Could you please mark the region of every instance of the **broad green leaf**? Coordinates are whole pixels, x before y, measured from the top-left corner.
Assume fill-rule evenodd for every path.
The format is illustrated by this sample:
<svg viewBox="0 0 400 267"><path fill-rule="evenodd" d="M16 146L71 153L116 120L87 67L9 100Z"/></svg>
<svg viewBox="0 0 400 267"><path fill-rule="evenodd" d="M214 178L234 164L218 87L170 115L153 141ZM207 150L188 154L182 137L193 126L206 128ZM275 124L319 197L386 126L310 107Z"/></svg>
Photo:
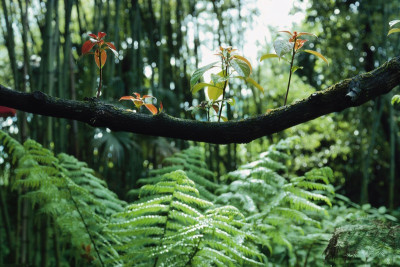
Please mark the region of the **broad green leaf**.
<svg viewBox="0 0 400 267"><path fill-rule="evenodd" d="M254 86L259 90L264 93L264 90L262 86L258 84L255 80L249 77L248 76L245 80L250 83Z"/></svg>
<svg viewBox="0 0 400 267"><path fill-rule="evenodd" d="M392 29L388 32L388 36L391 34L400 32L400 28L394 28Z"/></svg>
<svg viewBox="0 0 400 267"><path fill-rule="evenodd" d="M193 73L191 78L190 81L191 87L195 85L198 80L202 77L204 73L213 67L214 67L215 64L219 62L214 62L198 69Z"/></svg>
<svg viewBox="0 0 400 267"><path fill-rule="evenodd" d="M215 84L222 83L228 80L229 78L230 77L225 77L222 75L222 71L221 73L215 74L211 74L211 78L213 83Z"/></svg>
<svg viewBox="0 0 400 267"><path fill-rule="evenodd" d="M314 55L318 57L323 60L329 65L329 63L327 59L321 54L318 52L311 50L301 50L303 51Z"/></svg>
<svg viewBox="0 0 400 267"><path fill-rule="evenodd" d="M275 40L273 44L276 54L280 57L292 51L293 47L294 44L289 42L288 40L280 38L279 38Z"/></svg>
<svg viewBox="0 0 400 267"><path fill-rule="evenodd" d="M279 58L279 56L275 54L266 54L262 56L261 55L260 62L266 59L271 58Z"/></svg>
<svg viewBox="0 0 400 267"><path fill-rule="evenodd" d="M300 69L303 69L303 67L301 66L293 66L291 70L293 74L296 70Z"/></svg>
<svg viewBox="0 0 400 267"><path fill-rule="evenodd" d="M194 94L201 90L202 89L208 86L213 86L212 84L206 83L199 83L195 85L194 85L191 90L192 92L192 94Z"/></svg>
<svg viewBox="0 0 400 267"><path fill-rule="evenodd" d="M228 120L226 117L223 116L219 117L225 122L229 121Z"/></svg>
<svg viewBox="0 0 400 267"><path fill-rule="evenodd" d="M245 57L238 55L233 55L233 57L243 61L249 66L250 70L250 75L252 72L252 68L251 64Z"/></svg>
<svg viewBox="0 0 400 267"><path fill-rule="evenodd" d="M228 98L226 102L232 106L236 105L234 104L236 103L234 98L229 98L229 100Z"/></svg>
<svg viewBox="0 0 400 267"><path fill-rule="evenodd" d="M248 64L245 62L239 59L233 59L229 62L231 62L231 65L234 69L240 76L247 77L250 75L251 71L251 70Z"/></svg>
<svg viewBox="0 0 400 267"><path fill-rule="evenodd" d="M396 109L400 109L400 95L394 95L392 98L391 103Z"/></svg>
<svg viewBox="0 0 400 267"><path fill-rule="evenodd" d="M392 27L396 24L400 22L400 20L394 20L389 22L389 26Z"/></svg>
<svg viewBox="0 0 400 267"><path fill-rule="evenodd" d="M209 99L212 100L216 101L223 93L223 89L215 86L208 86L207 94Z"/></svg>

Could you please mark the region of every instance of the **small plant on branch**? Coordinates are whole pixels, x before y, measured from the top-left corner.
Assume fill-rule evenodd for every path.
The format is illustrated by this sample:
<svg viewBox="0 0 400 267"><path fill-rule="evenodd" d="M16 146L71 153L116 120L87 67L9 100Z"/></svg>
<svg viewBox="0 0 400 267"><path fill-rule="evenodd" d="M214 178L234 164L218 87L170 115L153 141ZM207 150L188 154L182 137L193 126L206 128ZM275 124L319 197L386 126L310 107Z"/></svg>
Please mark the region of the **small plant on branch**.
<svg viewBox="0 0 400 267"><path fill-rule="evenodd" d="M395 25L399 23L400 23L400 20L394 20L389 22L390 29L387 35L389 36L390 35L394 33L400 33L400 28L392 27ZM397 109L400 109L400 95L394 95L392 98L391 102L393 106Z"/></svg>
<svg viewBox="0 0 400 267"><path fill-rule="evenodd" d="M97 97L98 99L101 93L102 83L103 76L102 78L102 70L106 61L107 57L106 49L110 49L118 59L118 53L115 46L110 42L106 42L102 39L107 35L103 32L98 32L97 36L93 33L89 34L90 38L89 40L85 42L82 46L82 56L89 54L93 54L95 62L99 69L99 85L97 91ZM90 51L95 47L94 53Z"/></svg>
<svg viewBox="0 0 400 267"><path fill-rule="evenodd" d="M399 23L400 23L400 20L392 20L394 21L390 21L389 24L390 28L391 28L388 33L387 35L389 36L390 35L394 33L398 33L400 32L400 28L396 28L394 27L393 29L393 25L394 26Z"/></svg>
<svg viewBox="0 0 400 267"><path fill-rule="evenodd" d="M316 35L311 33L305 32L301 32L299 33L295 31L293 33L289 31L279 31L289 35L290 36L288 40L286 39L278 38L274 43L274 49L277 54L266 54L261 57L260 61L271 58L282 58L286 60L283 56L291 52L291 59L287 61L290 63L290 69L287 90L285 98L284 105L286 106L288 94L289 92L292 74L298 69L302 69L302 67L294 65L294 61L295 55L299 52L306 52L318 57L323 60L329 65L328 60L320 53L316 51L310 50L300 50L307 41L304 39L300 39L300 37L305 35L317 37Z"/></svg>
<svg viewBox="0 0 400 267"><path fill-rule="evenodd" d="M228 47L226 48L220 47L220 51L216 55L220 57L220 61L214 62L198 69L193 73L190 81L192 94L194 94L199 91L207 88L207 97L211 102L206 106L212 107L218 115L218 123L222 119L227 122L227 118L221 116L224 104L226 102L232 105L234 104L234 100L225 99L226 91L230 79L235 78L241 79L253 85L262 92L265 90L249 76L252 72L252 67L249 61L245 57L235 54L236 49L232 49L232 47ZM211 74L211 81L207 83L205 82L198 82L203 75L209 70L218 66L218 62L221 70L215 74ZM220 106L216 105L214 104L220 102ZM208 121L209 119L209 115L207 115ZM218 99L222 96L221 100Z"/></svg>
<svg viewBox="0 0 400 267"><path fill-rule="evenodd" d="M119 99L119 101L124 100L129 100L133 102L138 111L140 111L141 107L144 106L154 115L155 115L162 112L163 108L162 102L160 102L160 107L158 110L153 104L149 103L147 103L146 104L145 99L154 99L158 100L154 97L149 95L144 95L142 96L138 93L132 93L136 96L124 96Z"/></svg>

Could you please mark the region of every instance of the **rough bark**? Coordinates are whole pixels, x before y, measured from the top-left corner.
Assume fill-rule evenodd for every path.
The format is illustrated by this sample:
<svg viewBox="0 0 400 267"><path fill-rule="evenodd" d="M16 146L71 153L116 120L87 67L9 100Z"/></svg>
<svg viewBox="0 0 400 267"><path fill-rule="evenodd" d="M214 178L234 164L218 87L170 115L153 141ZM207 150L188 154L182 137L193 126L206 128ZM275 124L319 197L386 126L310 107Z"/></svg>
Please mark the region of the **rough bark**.
<svg viewBox="0 0 400 267"><path fill-rule="evenodd" d="M42 115L77 120L86 123L94 127L106 127L114 131L124 131L147 135L170 137L174 138L220 144L237 143L246 143L266 135L272 134L332 112L338 112L350 107L358 106L380 95L387 93L400 83L400 57L396 57L371 72L358 75L350 79L344 80L324 90L312 94L307 98L294 103L288 106L277 108L268 113L247 119L227 122L205 122L175 118L163 113L154 116L140 113L134 113L96 100L78 101L57 98L49 96L40 91L36 91L32 93L25 93L12 90L0 85L0 104L20 110Z"/></svg>

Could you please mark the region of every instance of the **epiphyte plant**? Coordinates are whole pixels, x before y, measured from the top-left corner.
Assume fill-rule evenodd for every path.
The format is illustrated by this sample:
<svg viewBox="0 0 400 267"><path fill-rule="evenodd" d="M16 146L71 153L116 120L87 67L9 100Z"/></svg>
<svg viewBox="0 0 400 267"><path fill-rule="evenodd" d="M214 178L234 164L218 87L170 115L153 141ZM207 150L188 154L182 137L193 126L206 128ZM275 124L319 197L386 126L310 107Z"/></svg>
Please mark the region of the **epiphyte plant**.
<svg viewBox="0 0 400 267"><path fill-rule="evenodd" d="M394 33L400 33L400 28L392 27L394 26L399 23L400 23L400 20L394 20L389 22L390 29L387 35L389 36L390 35ZM391 102L394 107L396 108L400 108L400 95L394 95L392 98Z"/></svg>
<svg viewBox="0 0 400 267"><path fill-rule="evenodd" d="M304 49L305 50L300 50L307 41L307 40L298 38L305 35L312 36L319 38L314 34L306 32L299 32L294 31L293 33L289 31L279 31L289 35L289 40L280 38L276 39L273 45L275 50L276 54L266 54L261 57L260 61L270 58L281 58L286 59L282 56L291 52L291 58L288 62L290 63L290 69L288 82L286 95L285 97L284 106L286 106L288 94L289 92L292 75L297 69L302 69L302 67L294 65L294 61L295 55L299 52L304 52L312 54L325 61L329 65L328 60L320 53L316 51Z"/></svg>
<svg viewBox="0 0 400 267"><path fill-rule="evenodd" d="M119 99L119 101L124 100L129 100L133 102L138 111L140 111L140 109L143 105L144 106L154 115L155 115L162 112L163 108L162 102L160 102L160 107L158 110L153 104L149 103L147 103L146 104L145 99L154 99L158 100L156 98L150 95L145 95L141 96L140 94L135 92L136 93L132 93L136 96L124 96Z"/></svg>
<svg viewBox="0 0 400 267"><path fill-rule="evenodd" d="M118 53L115 46L110 42L106 42L102 39L106 36L106 32L98 32L97 35L92 33L88 34L91 38L85 42L82 46L82 56L89 54L94 54L94 58L95 62L99 69L99 85L97 91L97 97L98 99L101 93L102 83L103 78L102 73L103 67L107 59L107 54L105 50L110 49L118 59ZM91 52L94 46L95 48L94 52Z"/></svg>
<svg viewBox="0 0 400 267"><path fill-rule="evenodd" d="M389 24L390 28L391 28L388 33L387 35L389 36L390 35L394 33L398 33L400 32L400 28L393 28L393 26L394 26L399 23L400 23L400 20L392 20L394 21L390 21Z"/></svg>
<svg viewBox="0 0 400 267"><path fill-rule="evenodd" d="M220 122L221 118L225 121L228 119L222 116L221 117L224 104L226 102L232 105L234 101L229 99L225 99L226 91L230 79L237 78L244 80L253 85L262 92L265 90L255 81L250 76L252 72L252 67L250 63L246 58L235 53L236 49L232 49L232 47L228 47L226 48L220 47L219 51L216 55L220 57L220 61L214 62L198 69L191 76L190 82L192 94L194 94L202 89L207 89L206 93L208 98L211 102L209 106L213 108L218 115L218 122ZM204 74L210 69L218 67L218 63L220 67L220 71L215 74L211 74L211 81L207 83L205 82L201 82L197 83ZM220 108L219 106L214 104L220 102ZM207 114L207 121L209 117ZM222 96L221 100L218 99Z"/></svg>

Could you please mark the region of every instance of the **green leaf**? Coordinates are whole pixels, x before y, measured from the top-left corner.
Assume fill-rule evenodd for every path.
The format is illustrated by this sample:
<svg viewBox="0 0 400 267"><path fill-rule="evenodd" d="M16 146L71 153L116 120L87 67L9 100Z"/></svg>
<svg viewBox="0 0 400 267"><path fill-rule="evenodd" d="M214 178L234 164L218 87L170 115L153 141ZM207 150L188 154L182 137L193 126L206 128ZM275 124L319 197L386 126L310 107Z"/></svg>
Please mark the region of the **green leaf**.
<svg viewBox="0 0 400 267"><path fill-rule="evenodd" d="M323 60L329 65L329 63L327 59L321 54L318 52L311 50L301 50L303 51L314 55L318 57Z"/></svg>
<svg viewBox="0 0 400 267"><path fill-rule="evenodd" d="M303 67L301 66L293 66L291 70L292 73L296 72L295 71L299 69L303 69Z"/></svg>
<svg viewBox="0 0 400 267"><path fill-rule="evenodd" d="M245 80L254 86L259 90L264 93L264 88L260 85L253 79L249 77L248 76Z"/></svg>
<svg viewBox="0 0 400 267"><path fill-rule="evenodd" d="M275 40L273 44L276 54L280 57L292 51L293 47L293 43L291 43L287 40L285 39L279 38Z"/></svg>
<svg viewBox="0 0 400 267"><path fill-rule="evenodd" d="M198 92L200 90L208 86L213 86L212 84L206 83L202 82L204 83L199 83L195 85L191 88L192 94L194 94Z"/></svg>
<svg viewBox="0 0 400 267"><path fill-rule="evenodd" d="M208 86L207 94L210 100L212 100L216 101L223 93L223 89L215 86Z"/></svg>
<svg viewBox="0 0 400 267"><path fill-rule="evenodd" d="M275 54L266 54L262 56L261 55L260 62L266 59L273 58L279 58L279 56Z"/></svg>
<svg viewBox="0 0 400 267"><path fill-rule="evenodd" d="M249 66L250 70L250 75L252 72L252 68L251 64L245 57L238 55L233 55L232 57L236 58L243 61L244 62Z"/></svg>
<svg viewBox="0 0 400 267"><path fill-rule="evenodd" d="M400 109L400 95L394 95L392 98L391 103L396 109Z"/></svg>
<svg viewBox="0 0 400 267"><path fill-rule="evenodd" d="M223 116L219 117L225 122L229 121L228 120L226 117Z"/></svg>
<svg viewBox="0 0 400 267"><path fill-rule="evenodd" d="M219 62L214 62L198 69L193 73L191 78L190 81L191 87L195 85L198 80L202 77L204 73L213 67L214 67L215 64Z"/></svg>
<svg viewBox="0 0 400 267"><path fill-rule="evenodd" d="M390 30L387 35L389 36L391 34L400 32L400 28L394 28Z"/></svg>
<svg viewBox="0 0 400 267"><path fill-rule="evenodd" d="M226 99L228 100L226 101L229 105L234 106L235 104L236 103L234 98L228 98L230 99Z"/></svg>
<svg viewBox="0 0 400 267"><path fill-rule="evenodd" d="M213 83L215 84L222 83L228 80L230 78L228 77L224 77L222 74L222 72L218 74L211 74L211 78Z"/></svg>
<svg viewBox="0 0 400 267"><path fill-rule="evenodd" d="M246 62L239 59L234 59L230 61L232 66L234 69L240 76L247 77L250 75L251 71L250 67L249 66Z"/></svg>
<svg viewBox="0 0 400 267"><path fill-rule="evenodd" d="M392 27L396 24L400 22L400 20L394 20L389 22L389 26Z"/></svg>

